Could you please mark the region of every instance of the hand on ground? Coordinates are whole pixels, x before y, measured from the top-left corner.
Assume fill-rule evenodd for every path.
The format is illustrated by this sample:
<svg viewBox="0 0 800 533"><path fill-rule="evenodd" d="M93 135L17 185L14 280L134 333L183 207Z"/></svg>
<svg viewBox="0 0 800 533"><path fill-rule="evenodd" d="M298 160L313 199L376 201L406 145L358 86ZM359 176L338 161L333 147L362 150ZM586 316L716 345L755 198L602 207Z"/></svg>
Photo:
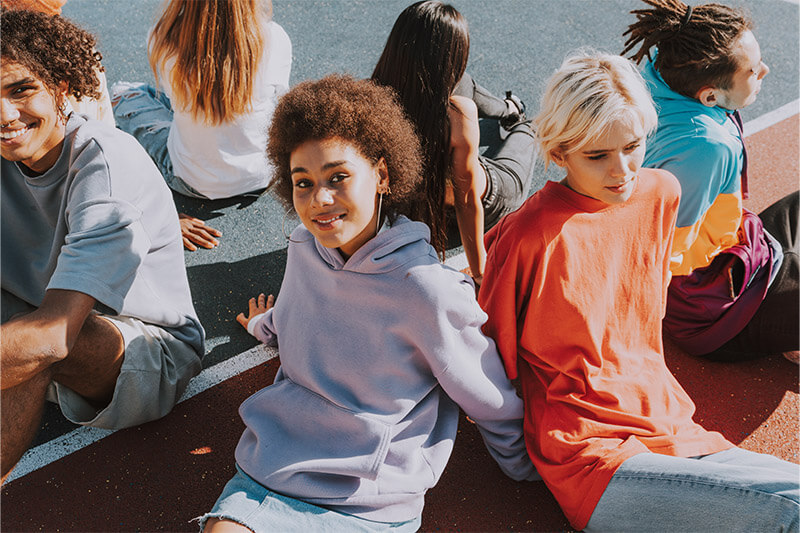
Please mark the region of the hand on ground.
<svg viewBox="0 0 800 533"><path fill-rule="evenodd" d="M220 231L211 227L206 225L204 221L181 213L179 219L184 247L191 251L196 251L198 245L204 248L210 249L218 245L218 240L214 237L219 237L222 235Z"/></svg>
<svg viewBox="0 0 800 533"><path fill-rule="evenodd" d="M246 329L247 329L250 320L256 316L265 313L274 306L274 296L270 294L267 298L262 292L257 298L250 298L249 303L248 314L246 317L244 313L239 313L236 318L237 321Z"/></svg>

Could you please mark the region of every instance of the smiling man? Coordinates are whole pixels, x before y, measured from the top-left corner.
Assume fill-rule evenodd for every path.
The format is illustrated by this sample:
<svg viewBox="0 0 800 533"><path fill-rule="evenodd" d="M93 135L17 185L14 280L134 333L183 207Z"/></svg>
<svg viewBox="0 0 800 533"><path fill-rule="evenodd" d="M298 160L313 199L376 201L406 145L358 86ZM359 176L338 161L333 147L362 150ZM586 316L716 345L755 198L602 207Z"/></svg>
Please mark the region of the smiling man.
<svg viewBox="0 0 800 533"><path fill-rule="evenodd" d="M657 131L648 141L644 166L667 169L678 178L682 191L671 260L672 277L663 329L687 352L717 360L734 361L781 353L796 361L800 336L798 330L798 192L788 195L757 216L743 208L741 200L747 196L747 159L743 141L742 122L737 110L753 103L769 70L764 61L750 21L742 11L715 3L691 7L676 0L643 0L653 8L632 11L639 20L629 26L625 53L642 44L632 58L638 62L647 57L644 72L659 113Z"/></svg>
<svg viewBox="0 0 800 533"><path fill-rule="evenodd" d="M0 66L0 115L2 272L1 381L2 396L0 460L4 480L36 435L46 398L58 403L65 416L76 424L118 429L158 418L170 411L191 378L200 371L204 335L191 301L183 257L178 221L172 198L156 167L134 138L107 125L67 111L66 96L97 96L99 82L95 73L100 61L92 36L60 17L22 11L0 11L2 62Z"/></svg>

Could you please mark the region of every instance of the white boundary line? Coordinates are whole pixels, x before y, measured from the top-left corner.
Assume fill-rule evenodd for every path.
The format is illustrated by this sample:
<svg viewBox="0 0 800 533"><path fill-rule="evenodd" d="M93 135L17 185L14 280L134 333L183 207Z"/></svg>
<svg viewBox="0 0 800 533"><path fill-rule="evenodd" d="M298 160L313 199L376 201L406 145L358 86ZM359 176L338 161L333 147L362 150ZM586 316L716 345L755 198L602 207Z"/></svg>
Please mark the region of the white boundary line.
<svg viewBox="0 0 800 533"><path fill-rule="evenodd" d="M54 462L115 432L115 430L107 430L88 427L80 427L66 434L28 450L8 478L7 482L13 481ZM191 381L187 389L178 403L182 402L226 380L276 357L278 353L275 349L260 345L204 370ZM765 129L800 112L800 98L746 123L744 128L748 136ZM469 265L463 252L449 258L444 263L460 271ZM788 0L798 4L800 0Z"/></svg>
<svg viewBox="0 0 800 533"><path fill-rule="evenodd" d="M743 129L746 136L750 136L756 133L774 125L800 112L800 99L787 103L779 108L745 123Z"/></svg>
<svg viewBox="0 0 800 533"><path fill-rule="evenodd" d="M83 426L31 449L26 452L8 478L7 482L20 478L97 441L115 432L115 430L101 429ZM192 379L178 403L182 402L226 380L272 359L278 355L277 350L263 345L259 345L251 349L206 369Z"/></svg>

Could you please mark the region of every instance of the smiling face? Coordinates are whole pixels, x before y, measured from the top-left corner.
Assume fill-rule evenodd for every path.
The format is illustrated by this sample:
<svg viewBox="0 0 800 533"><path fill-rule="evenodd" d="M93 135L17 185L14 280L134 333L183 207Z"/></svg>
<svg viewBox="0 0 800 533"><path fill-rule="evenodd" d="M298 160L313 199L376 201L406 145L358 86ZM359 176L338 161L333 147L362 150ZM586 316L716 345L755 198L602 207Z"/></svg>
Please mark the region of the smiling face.
<svg viewBox="0 0 800 533"><path fill-rule="evenodd" d="M608 204L619 204L628 200L634 189L638 171L641 167L645 153L645 138L642 124L631 126L628 121L615 121L606 134L588 143L578 150L565 155L557 152L553 154L554 161L568 172L564 183L575 192L599 200Z"/></svg>
<svg viewBox="0 0 800 533"><path fill-rule="evenodd" d="M36 173L43 173L53 166L59 157L65 134L65 125L61 119L56 100L44 84L25 67L15 62L2 62L1 78L0 135L0 153L4 159L21 163ZM59 94L59 98L66 97L66 88Z"/></svg>
<svg viewBox="0 0 800 533"><path fill-rule="evenodd" d="M744 108L754 102L761 87L762 80L769 72L769 67L763 62L759 45L752 32L748 30L737 40L734 51L737 61L738 67L732 78L730 86L726 89L716 89L716 104L725 109L732 110Z"/></svg>
<svg viewBox="0 0 800 533"><path fill-rule="evenodd" d="M293 205L303 224L317 239L325 247L338 249L346 258L351 256L365 243L377 233L377 211L378 191L387 189L388 183L387 167L383 159L374 164L363 156L357 147L348 141L338 138L331 138L323 140L309 140L294 149L290 157L290 163L293 192Z"/></svg>

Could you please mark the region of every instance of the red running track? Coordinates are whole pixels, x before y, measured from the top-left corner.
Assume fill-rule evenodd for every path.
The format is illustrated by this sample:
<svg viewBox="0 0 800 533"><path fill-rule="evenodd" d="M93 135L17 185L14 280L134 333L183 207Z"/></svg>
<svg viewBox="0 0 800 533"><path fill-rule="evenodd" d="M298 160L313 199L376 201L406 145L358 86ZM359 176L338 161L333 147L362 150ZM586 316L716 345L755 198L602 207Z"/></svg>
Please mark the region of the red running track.
<svg viewBox="0 0 800 533"><path fill-rule="evenodd" d="M233 451L243 428L237 414L238 405L252 393L271 382L279 362L275 359L222 383L178 405L174 411L162 420L118 432L2 487L0 530L8 531L197 531L191 519L209 510L233 472ZM745 448L773 454L790 461L800 462L798 435L798 367L779 356L740 364L712 363L693 359L667 342L666 355L668 365L698 406L695 420ZM567 522L542 482L516 483L502 475L485 450L476 429L464 419L450 464L438 485L428 493L423 519L423 531L571 531ZM751 197L745 205L757 213L776 200L798 188L798 137L800 118L795 115L748 138L751 167Z"/></svg>

